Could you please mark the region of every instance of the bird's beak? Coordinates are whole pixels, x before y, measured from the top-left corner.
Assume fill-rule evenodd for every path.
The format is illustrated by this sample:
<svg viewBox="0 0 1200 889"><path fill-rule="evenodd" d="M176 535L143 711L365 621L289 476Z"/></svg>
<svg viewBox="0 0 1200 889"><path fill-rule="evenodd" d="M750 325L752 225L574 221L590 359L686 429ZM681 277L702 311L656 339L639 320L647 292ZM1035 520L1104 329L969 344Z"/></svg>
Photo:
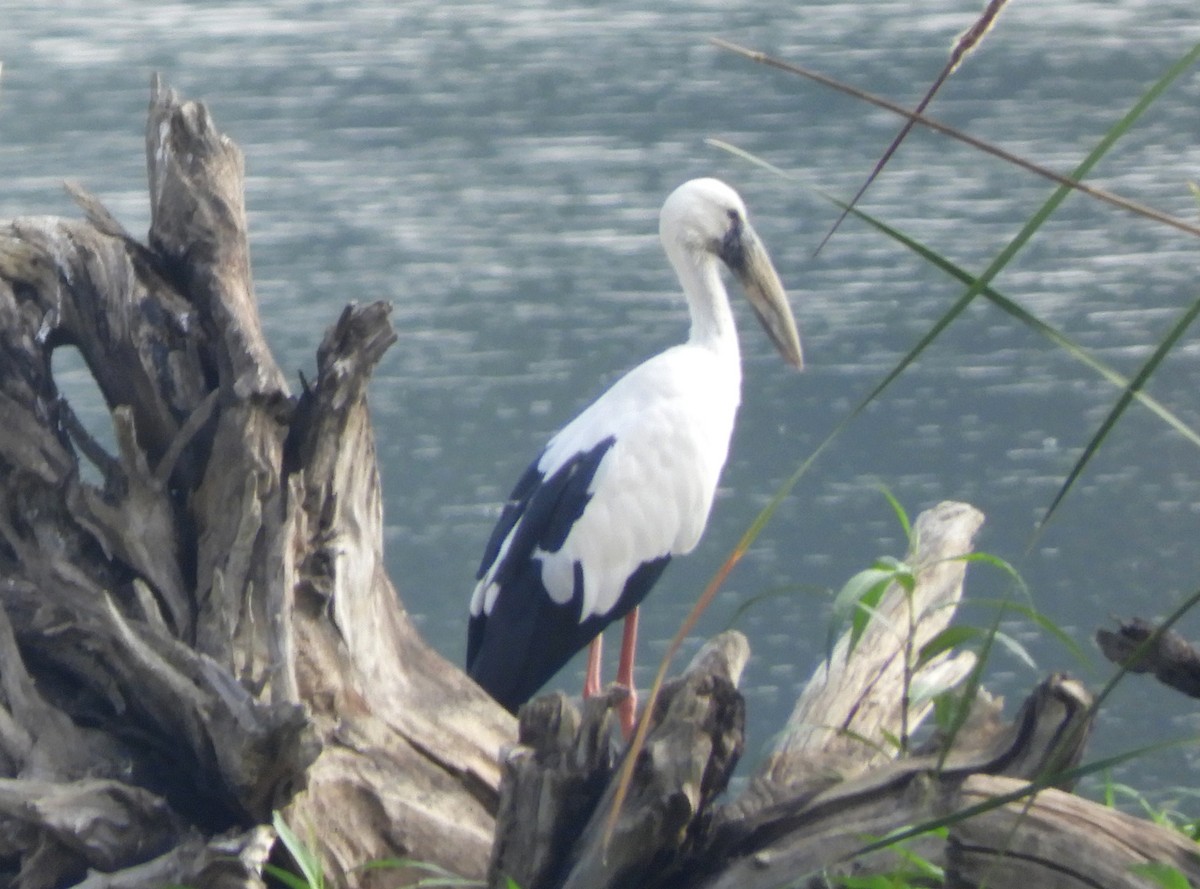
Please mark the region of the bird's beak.
<svg viewBox="0 0 1200 889"><path fill-rule="evenodd" d="M753 229L745 223L741 235L741 254L738 262L730 265L745 290L747 298L764 329L784 359L798 369L803 369L803 355L797 327L783 286L769 256Z"/></svg>

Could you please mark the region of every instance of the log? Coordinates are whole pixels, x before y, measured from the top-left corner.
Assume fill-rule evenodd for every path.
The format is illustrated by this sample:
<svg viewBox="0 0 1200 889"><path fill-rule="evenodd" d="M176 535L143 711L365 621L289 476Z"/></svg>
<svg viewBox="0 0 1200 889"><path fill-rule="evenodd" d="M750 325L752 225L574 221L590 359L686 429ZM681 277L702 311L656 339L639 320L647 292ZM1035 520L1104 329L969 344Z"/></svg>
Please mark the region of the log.
<svg viewBox="0 0 1200 889"><path fill-rule="evenodd" d="M744 639L719 639L663 694L615 832L607 833L617 761L628 752L596 742L609 736L604 711L589 704L582 719L562 697L537 699L522 712L522 742L507 755L489 886L505 886L510 877L523 887L598 886L749 889L828 885L834 877L884 875L902 863L885 837L902 837L906 848L943 870L947 887L1146 886L1134 867L1152 862L1175 868L1194 884L1200 877L1200 859L1190 838L1069 794L1095 716L1091 696L1078 681L1054 674L1036 687L1010 722L1003 719L1001 702L979 692L967 725L949 737L936 732L921 745L898 746L894 739L917 730L930 705L905 690L922 681L952 686L976 665L971 652L949 654L914 671L914 652L949 623L962 593L968 551L984 517L966 504L944 503L921 515L914 526L914 549L906 556L916 578L911 592L893 585L849 658L849 635L843 635L802 692L786 730L740 796L727 800L721 795L731 770L722 750L740 750L739 722L711 720L689 690L722 681L730 698L721 712L738 714L736 680L747 652ZM737 647L733 670L711 652ZM695 793L699 773L713 777L706 792ZM688 716L674 724L668 715L677 709ZM656 745L678 731L682 739ZM528 733L535 718L544 730Z"/></svg>
<svg viewBox="0 0 1200 889"><path fill-rule="evenodd" d="M1107 659L1135 673L1149 673L1165 685L1190 697L1200 698L1200 654L1192 644L1173 629L1161 628L1143 619L1135 617L1121 623L1116 631L1101 629L1096 632L1096 642Z"/></svg>
<svg viewBox="0 0 1200 889"><path fill-rule="evenodd" d="M639 758L628 800L608 837L605 822L614 802L615 786L611 781L617 765L612 709L621 692L585 702L583 714L561 693L537 699L521 710L520 744L506 755L496 838L487 885L504 888L511 880L524 889L560 886L596 889L644 884L680 869L700 841L704 823L699 819L726 785L743 748L745 705L735 687L750 651L743 635L730 631L714 639L699 651L681 678L666 684L650 717L653 726Z"/></svg>
<svg viewBox="0 0 1200 889"><path fill-rule="evenodd" d="M479 878L486 868L498 791L497 750L515 737L513 720L419 639L384 571L379 481L366 397L370 372L395 339L385 303L347 307L320 344L315 380L294 397L266 345L254 300L243 195L241 152L218 130L204 105L183 100L156 80L152 86L146 136L152 222L145 245L126 233L97 200L75 187L85 220L19 218L0 230L0 740L0 881L21 887L62 886L85 878L112 885L260 885L275 808L315 842L331 885L384 883L382 873L354 871L367 860L409 855ZM79 349L112 416L118 453L110 454L88 436L55 386L50 354L68 344ZM94 464L102 483L85 481L81 462ZM88 812L72 827L64 811Z"/></svg>
<svg viewBox="0 0 1200 889"><path fill-rule="evenodd" d="M1109 889L1135 889L1172 884L1157 881L1137 869L1155 865L1174 869L1191 887L1200 884L1200 854L1194 841L1180 833L1053 788L981 813L954 826L949 836L946 873L948 886L1051 887L1055 889L1088 889L1099 886ZM965 780L953 805L960 810L1025 792L1025 782L998 776L974 775Z"/></svg>
<svg viewBox="0 0 1200 889"><path fill-rule="evenodd" d="M793 785L793 796L747 814L744 801L734 818L727 816L718 821L714 857L722 864L719 877L701 884L707 888L784 886L798 874L828 873L846 875L886 871L897 860L869 839L883 837L910 825L939 822L968 807L960 791L964 780L981 775L1015 776L1017 786L1026 789L1049 766L1074 762L1082 749L1090 719L1090 697L1078 682L1053 675L1032 694L1013 723L998 732L987 747L903 758L858 774L852 779ZM921 853L933 862L946 865L946 849L926 840ZM995 880L988 885L1017 885Z"/></svg>

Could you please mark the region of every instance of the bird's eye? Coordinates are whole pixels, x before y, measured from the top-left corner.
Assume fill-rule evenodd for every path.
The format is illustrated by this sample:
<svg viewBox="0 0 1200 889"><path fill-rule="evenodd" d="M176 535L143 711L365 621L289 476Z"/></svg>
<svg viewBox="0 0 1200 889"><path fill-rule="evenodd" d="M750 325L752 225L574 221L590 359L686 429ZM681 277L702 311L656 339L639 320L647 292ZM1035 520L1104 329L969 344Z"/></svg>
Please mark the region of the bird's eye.
<svg viewBox="0 0 1200 889"><path fill-rule="evenodd" d="M723 240L727 246L740 241L744 226L742 218L738 210L734 208L729 208L726 212L728 220L728 225Z"/></svg>

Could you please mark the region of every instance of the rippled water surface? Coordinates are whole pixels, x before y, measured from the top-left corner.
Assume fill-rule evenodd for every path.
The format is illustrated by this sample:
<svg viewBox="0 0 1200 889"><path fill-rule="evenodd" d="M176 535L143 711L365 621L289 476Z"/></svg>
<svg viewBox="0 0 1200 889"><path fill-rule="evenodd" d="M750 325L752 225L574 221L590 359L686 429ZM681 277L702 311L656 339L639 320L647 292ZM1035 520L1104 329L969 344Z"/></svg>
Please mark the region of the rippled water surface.
<svg viewBox="0 0 1200 889"><path fill-rule="evenodd" d="M133 232L147 227L142 131L151 72L209 105L218 123L244 148L257 291L270 341L289 376L312 369L315 344L347 300L391 299L399 336L371 389L386 496L388 565L408 607L436 647L458 662L465 648L464 609L479 555L503 495L548 435L627 367L686 335L684 308L656 237L657 206L673 186L694 175L717 174L739 187L792 295L811 366L800 376L785 368L740 304L746 371L743 411L714 515L699 550L673 564L644 610L643 680L698 592L772 493L959 297L962 289L893 242L852 220L815 260L811 254L836 212L817 191L851 195L899 125L886 113L710 46L716 34L912 104L942 67L951 42L983 4L956 0L788 3L559 4L203 2L100 2L8 3L0 39L0 216L74 212L57 183L72 177L99 195ZM1007 622L1044 670L1068 669L1095 686L1108 675L1089 639L1114 614L1164 615L1198 586L1200 452L1143 409L1131 409L1043 533L1034 525L1118 394L1110 385L1010 317L981 302L970 308L817 458L705 617L694 643L735 619L755 651L745 679L751 719L750 759L769 741L823 651L830 591L879 554L900 554L904 540L877 487L885 484L912 513L945 498L971 500L989 515L979 546L1018 567L1037 606L1077 640L1086 662L1029 623ZM1016 1L930 109L937 117L1056 169L1069 172L1165 69L1200 39L1195 0ZM997 288L1128 375L1134 373L1196 293L1197 244L1185 236L1074 196L994 283ZM971 271L980 272L1050 193L1049 184L938 136L914 132L863 206ZM1186 183L1198 177L1200 83L1193 71L1180 79L1095 169L1097 184L1189 219L1198 215ZM1096 756L1198 729L1189 705L1136 679L1111 698L1092 746ZM1152 381L1151 392L1197 426L1197 341L1186 335ZM1194 756L1187 747L1128 773L1149 789L1176 784ZM999 652L988 675L991 686L1017 700L1040 674ZM997 597L1009 587L1000 571L975 565L967 586L971 599ZM792 174L787 181L705 144L708 136L734 143ZM975 605L963 619L985 624L994 612Z"/></svg>

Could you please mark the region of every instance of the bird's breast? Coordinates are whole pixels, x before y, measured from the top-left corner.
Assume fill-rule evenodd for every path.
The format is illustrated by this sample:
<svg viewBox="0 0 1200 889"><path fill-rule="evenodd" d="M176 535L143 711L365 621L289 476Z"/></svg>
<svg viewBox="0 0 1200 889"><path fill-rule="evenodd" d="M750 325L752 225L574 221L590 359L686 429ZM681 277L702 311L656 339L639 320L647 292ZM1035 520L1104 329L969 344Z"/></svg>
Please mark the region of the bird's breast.
<svg viewBox="0 0 1200 889"><path fill-rule="evenodd" d="M701 350L680 347L650 360L625 377L553 439L539 465L545 475L607 435L615 439L597 467L589 489L590 498L557 551L536 553L541 560L544 584L554 598L563 601L582 592L582 617L606 613L617 601L629 576L643 563L665 556L687 553L695 547L704 530L727 454L739 397L740 380L721 372L723 366ZM583 590L576 590L576 564L582 567Z"/></svg>

